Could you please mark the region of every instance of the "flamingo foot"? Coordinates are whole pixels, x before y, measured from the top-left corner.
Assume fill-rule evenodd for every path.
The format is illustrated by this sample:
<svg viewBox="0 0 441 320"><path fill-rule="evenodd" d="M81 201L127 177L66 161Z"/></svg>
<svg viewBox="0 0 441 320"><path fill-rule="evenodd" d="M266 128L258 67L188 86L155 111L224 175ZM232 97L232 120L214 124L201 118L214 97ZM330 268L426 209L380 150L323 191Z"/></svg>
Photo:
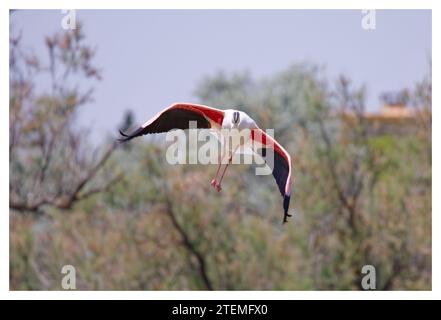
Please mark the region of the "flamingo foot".
<svg viewBox="0 0 441 320"><path fill-rule="evenodd" d="M211 186L213 186L219 193L222 189L221 184L215 179L212 179L211 184L210 182Z"/></svg>

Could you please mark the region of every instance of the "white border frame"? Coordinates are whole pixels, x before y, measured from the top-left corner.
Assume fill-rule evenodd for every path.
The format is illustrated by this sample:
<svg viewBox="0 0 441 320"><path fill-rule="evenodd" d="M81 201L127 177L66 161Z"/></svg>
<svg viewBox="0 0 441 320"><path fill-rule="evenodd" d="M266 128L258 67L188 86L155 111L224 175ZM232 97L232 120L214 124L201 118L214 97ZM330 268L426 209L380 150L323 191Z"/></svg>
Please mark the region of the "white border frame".
<svg viewBox="0 0 441 320"><path fill-rule="evenodd" d="M4 179L0 191L0 199L2 206L5 210L0 217L1 234L0 249L0 299L137 299L149 299L153 300L168 299L176 300L185 299L205 300L218 299L263 299L267 300L280 299L284 300L297 299L301 300L320 299L441 299L441 288L440 279L436 271L441 268L439 252L432 249L432 291L393 291L389 292L381 291L215 291L211 292L203 291L9 291L9 206L9 194L8 179ZM64 8L87 9L363 9L432 9L432 48L433 99L432 104L436 105L439 100L437 94L439 87L438 61L435 57L441 57L439 35L436 40L433 36L434 30L440 30L441 18L440 1L415 1L405 0L387 3L383 0L359 1L337 0L332 2L323 0L299 1L274 0L270 1L257 0L251 1L242 0L204 1L200 0L180 1L165 0L161 1L147 1L127 0L123 1L109 0L105 2L85 0L69 0L59 1L43 0L38 2L38 9L60 9ZM11 1L12 0L0 1L0 37L2 45L0 49L0 79L1 87L0 96L3 106L0 118L2 122L0 138L1 150L7 150L9 131L8 115L9 95L9 9L36 9L36 2L31 0ZM440 247L440 234L433 231L440 229L440 219L438 215L441 198L434 197L432 192L432 248ZM432 170L433 182L433 190L440 190L440 176L439 167L434 166ZM433 163L441 163L440 150L437 144L433 144ZM9 164L7 156L0 158L2 170L9 179ZM437 141L436 137L441 137L439 127L433 125L433 141ZM438 109L433 107L433 122L439 121Z"/></svg>

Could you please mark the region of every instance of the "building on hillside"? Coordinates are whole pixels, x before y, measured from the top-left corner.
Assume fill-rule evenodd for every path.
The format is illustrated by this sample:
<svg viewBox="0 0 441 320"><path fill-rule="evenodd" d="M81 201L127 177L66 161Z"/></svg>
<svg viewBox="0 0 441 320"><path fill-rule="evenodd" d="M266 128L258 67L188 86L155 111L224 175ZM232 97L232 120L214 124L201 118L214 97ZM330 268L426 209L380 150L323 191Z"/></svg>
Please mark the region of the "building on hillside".
<svg viewBox="0 0 441 320"><path fill-rule="evenodd" d="M399 94L386 94L381 97L384 103L383 107L377 111L368 111L361 115L357 115L353 112L344 111L341 114L343 122L347 125L353 125L362 121L367 122L369 133L373 135L390 134L394 135L413 134L417 128L418 124L426 115L430 116L430 110L421 110L408 106L407 96L405 92L404 93L400 92Z"/></svg>

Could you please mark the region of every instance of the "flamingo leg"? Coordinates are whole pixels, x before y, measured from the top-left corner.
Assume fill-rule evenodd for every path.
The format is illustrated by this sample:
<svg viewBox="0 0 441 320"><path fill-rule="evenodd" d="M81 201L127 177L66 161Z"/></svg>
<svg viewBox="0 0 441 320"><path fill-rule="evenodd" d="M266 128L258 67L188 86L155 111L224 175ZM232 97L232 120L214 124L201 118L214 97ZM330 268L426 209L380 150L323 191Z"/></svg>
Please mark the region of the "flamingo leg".
<svg viewBox="0 0 441 320"><path fill-rule="evenodd" d="M221 169L223 162L223 161L225 157L225 152L224 152L225 147L223 147L221 152L219 155L219 162L215 177L212 179L211 184L213 187L217 189L219 184L218 183L217 181L219 173Z"/></svg>
<svg viewBox="0 0 441 320"><path fill-rule="evenodd" d="M224 177L228 168L232 161L232 156L230 156L229 161L225 166L220 179L216 186L216 189L219 193L222 189L221 184Z"/></svg>
<svg viewBox="0 0 441 320"><path fill-rule="evenodd" d="M222 161L219 162L219 163L215 177L212 179L211 184L212 186L216 188L217 184L218 184L217 179L218 176L222 165Z"/></svg>
<svg viewBox="0 0 441 320"><path fill-rule="evenodd" d="M223 179L229 166L232 162L233 155L235 154L238 148L237 146L234 151L229 154L229 158L228 162L225 167L222 174L220 179L218 183L217 184L216 189L219 193L222 190L221 185Z"/></svg>

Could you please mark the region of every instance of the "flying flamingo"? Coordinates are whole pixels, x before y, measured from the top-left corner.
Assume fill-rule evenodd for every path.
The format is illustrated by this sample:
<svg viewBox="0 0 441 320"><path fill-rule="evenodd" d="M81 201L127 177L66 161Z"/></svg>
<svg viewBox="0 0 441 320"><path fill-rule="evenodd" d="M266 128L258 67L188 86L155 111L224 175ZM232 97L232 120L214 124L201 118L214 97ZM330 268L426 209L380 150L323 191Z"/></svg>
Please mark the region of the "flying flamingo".
<svg viewBox="0 0 441 320"><path fill-rule="evenodd" d="M272 172L283 198L284 217L283 222L287 222L287 217L291 217L288 211L291 193L291 159L288 153L277 141L267 134L256 125L255 121L244 112L232 109L222 110L203 105L188 103L175 103L166 108L151 119L131 134L126 134L120 131L122 136L118 141L125 142L142 135L167 132L174 129L188 129L192 121L197 124L196 128L201 129L211 129L218 133L221 137L225 138L225 132L239 132L244 129L248 129L250 134L244 139L231 139L239 142L235 144L231 144L227 150L222 150L219 163L216 174L211 184L219 193L222 189L221 184L228 167L232 162L233 156L241 146L251 143L255 146L260 146L261 155L265 158L268 151L273 151L274 157L274 163Z"/></svg>

